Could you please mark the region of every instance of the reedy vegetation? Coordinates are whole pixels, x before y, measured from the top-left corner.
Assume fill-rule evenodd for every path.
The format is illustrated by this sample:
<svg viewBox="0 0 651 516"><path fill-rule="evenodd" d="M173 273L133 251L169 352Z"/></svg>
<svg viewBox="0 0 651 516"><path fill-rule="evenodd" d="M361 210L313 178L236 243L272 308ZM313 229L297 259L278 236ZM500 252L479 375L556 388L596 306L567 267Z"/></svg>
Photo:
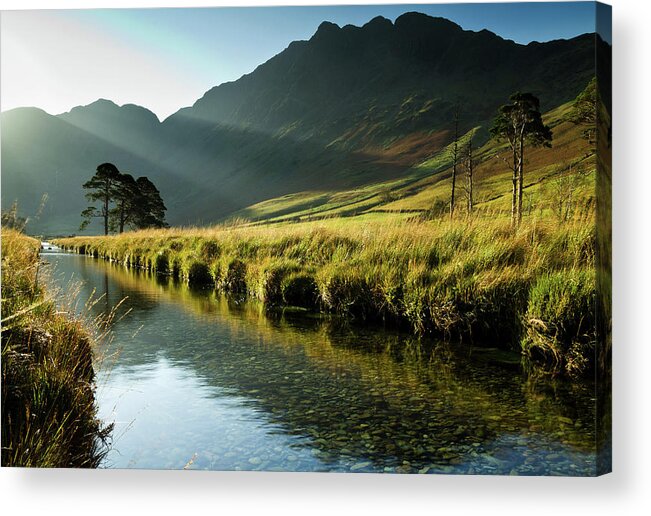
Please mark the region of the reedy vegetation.
<svg viewBox="0 0 651 516"><path fill-rule="evenodd" d="M97 418L93 386L94 373L93 369L91 336L80 320L59 312L43 290L38 256L40 243L11 229L2 228L2 466L41 467L96 467L107 450L106 440L111 428L102 426Z"/></svg>
<svg viewBox="0 0 651 516"><path fill-rule="evenodd" d="M287 225L250 226L244 223L202 228L181 228L142 231L107 237L79 237L56 240L64 248L163 274L172 274L195 286L210 287L239 296L249 295L271 306L291 305L345 316L356 320L384 322L405 327L418 334L427 334L484 345L522 350L526 357L545 364L553 371L575 376L591 370L594 352L595 252L594 216L574 219L562 225L546 220L527 219L517 230L505 219L475 218L427 221L388 219L371 223L353 219L336 219Z"/></svg>

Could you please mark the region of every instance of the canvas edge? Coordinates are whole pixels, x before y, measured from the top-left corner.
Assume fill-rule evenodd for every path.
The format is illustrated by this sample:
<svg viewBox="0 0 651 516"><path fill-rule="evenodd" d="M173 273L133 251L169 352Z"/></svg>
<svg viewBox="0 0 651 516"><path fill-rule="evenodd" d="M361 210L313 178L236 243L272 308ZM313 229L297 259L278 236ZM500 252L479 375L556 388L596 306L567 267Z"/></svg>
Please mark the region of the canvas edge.
<svg viewBox="0 0 651 516"><path fill-rule="evenodd" d="M596 364L595 372L596 398L596 475L600 476L612 471L612 117L612 43L608 44L605 35L611 33L612 23L612 6L599 2L595 2L595 64L598 92L596 116L596 249Z"/></svg>

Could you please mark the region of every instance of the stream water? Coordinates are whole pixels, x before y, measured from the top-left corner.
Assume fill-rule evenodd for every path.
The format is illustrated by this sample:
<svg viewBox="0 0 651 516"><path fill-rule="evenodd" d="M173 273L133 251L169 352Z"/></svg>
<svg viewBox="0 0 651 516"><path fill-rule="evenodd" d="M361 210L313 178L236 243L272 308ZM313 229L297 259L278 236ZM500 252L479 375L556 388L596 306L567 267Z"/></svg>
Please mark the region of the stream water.
<svg viewBox="0 0 651 516"><path fill-rule="evenodd" d="M51 252L42 254L51 269L50 280L60 288L60 304L93 315L116 310L110 334L98 351L97 398L101 420L115 423L112 446L104 462L104 467L127 468L294 471L325 471L548 475L595 475L594 387L587 383L567 382L525 374L514 357L493 351L416 339L408 334L366 327L289 310L267 311L257 302L233 300L210 291L193 291L183 284L84 256ZM97 301L91 307L83 307L91 296Z"/></svg>

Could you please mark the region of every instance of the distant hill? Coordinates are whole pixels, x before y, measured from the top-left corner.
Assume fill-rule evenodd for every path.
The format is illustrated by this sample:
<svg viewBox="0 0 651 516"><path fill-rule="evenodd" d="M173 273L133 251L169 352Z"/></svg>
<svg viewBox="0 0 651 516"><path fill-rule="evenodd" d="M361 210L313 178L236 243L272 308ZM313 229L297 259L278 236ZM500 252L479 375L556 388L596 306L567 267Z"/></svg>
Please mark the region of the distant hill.
<svg viewBox="0 0 651 516"><path fill-rule="evenodd" d="M240 79L208 90L192 107L182 109L161 123L148 109L132 105L118 106L105 99L54 117L31 107L2 113L2 206L7 206L16 198L23 214L35 213L41 194L48 192L50 200L44 215L29 226L33 232L75 233L84 201L81 185L101 162L108 161L135 175L147 175L158 185L167 204L169 221L174 224L211 223L261 201L304 191L343 191L409 176L413 166L430 158L450 142L453 108L458 101L462 107L462 132L481 125L478 139L485 138L485 129L496 110L515 90L530 91L539 96L546 112L574 98L595 74L595 34L586 34L572 39L520 45L487 31L465 31L451 21L408 12L394 22L378 17L361 27L339 26L324 21L310 40L293 42L288 48Z"/></svg>

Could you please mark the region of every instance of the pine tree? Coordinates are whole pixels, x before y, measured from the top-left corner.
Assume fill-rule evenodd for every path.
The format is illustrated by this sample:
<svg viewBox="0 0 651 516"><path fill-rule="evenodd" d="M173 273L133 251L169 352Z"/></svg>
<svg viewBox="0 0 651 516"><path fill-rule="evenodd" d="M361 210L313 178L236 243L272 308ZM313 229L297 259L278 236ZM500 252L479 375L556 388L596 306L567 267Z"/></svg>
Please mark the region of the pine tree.
<svg viewBox="0 0 651 516"><path fill-rule="evenodd" d="M138 202L140 191L138 184L131 174L121 174L117 186L115 193L115 207L111 212L111 228L119 233L123 233L125 226L135 223L138 210Z"/></svg>
<svg viewBox="0 0 651 516"><path fill-rule="evenodd" d="M118 191L121 175L116 166L110 163L103 163L97 167L95 175L88 181L84 183L83 188L91 191L85 195L88 200L92 202L100 201L100 208L91 205L82 212L82 222L79 229L84 230L95 216L103 219L104 227L104 234L108 236L110 223L109 225L111 213L110 205L114 200Z"/></svg>
<svg viewBox="0 0 651 516"><path fill-rule="evenodd" d="M80 229L85 229L94 217L102 217L104 224L104 235L108 234L109 230L121 233L128 227L139 229L154 227L167 227L165 220L165 214L166 208L157 188L147 177L139 177L136 181L131 174L122 174L112 163L105 163L97 167L95 175L83 185L84 189L91 190L86 194L87 200L100 202L100 207L90 206L82 212L82 222Z"/></svg>
<svg viewBox="0 0 651 516"><path fill-rule="evenodd" d="M517 93L510 96L511 103L501 106L490 131L493 138L507 141L512 155L512 161L506 160L512 168L512 202L511 215L512 223L515 227L522 221L522 199L524 168L524 153L526 144L551 147L552 133L550 127L543 123L540 111L539 99L530 93Z"/></svg>
<svg viewBox="0 0 651 516"><path fill-rule="evenodd" d="M137 227L143 229L152 227L156 228L169 227L165 221L165 212L167 209L156 186L146 177L139 177L136 182L139 190L138 208L135 218Z"/></svg>

